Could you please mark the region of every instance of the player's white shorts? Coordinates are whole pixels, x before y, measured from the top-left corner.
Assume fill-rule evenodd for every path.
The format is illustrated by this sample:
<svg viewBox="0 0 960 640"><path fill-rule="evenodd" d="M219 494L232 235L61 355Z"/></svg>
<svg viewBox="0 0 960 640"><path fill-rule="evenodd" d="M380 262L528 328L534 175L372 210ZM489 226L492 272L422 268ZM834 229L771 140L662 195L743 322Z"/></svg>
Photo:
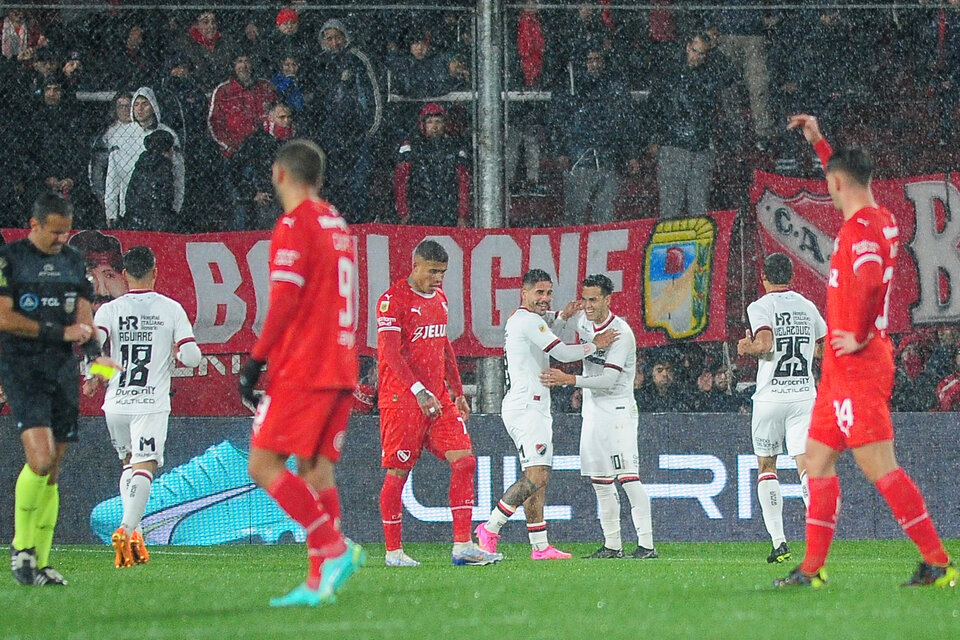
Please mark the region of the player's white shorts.
<svg viewBox="0 0 960 640"><path fill-rule="evenodd" d="M784 453L784 441L786 445L786 452L790 457L805 454L805 447L815 399L808 399L791 402L776 402L757 400L753 402L752 425L752 437L755 454L762 457L770 457Z"/></svg>
<svg viewBox="0 0 960 640"><path fill-rule="evenodd" d="M580 445L581 475L589 477L610 477L622 474L639 474L638 437L638 409L633 405L611 410L595 408L583 410L583 415Z"/></svg>
<svg viewBox="0 0 960 640"><path fill-rule="evenodd" d="M106 421L112 444L122 461L127 454L131 455L131 464L153 460L162 468L164 460L164 448L167 435L169 411L136 415L105 413Z"/></svg>
<svg viewBox="0 0 960 640"><path fill-rule="evenodd" d="M525 469L529 466L552 466L553 449L552 436L552 416L548 413L541 412L536 408L527 408L522 410L510 409L502 409L501 416L507 431L517 448L521 469Z"/></svg>

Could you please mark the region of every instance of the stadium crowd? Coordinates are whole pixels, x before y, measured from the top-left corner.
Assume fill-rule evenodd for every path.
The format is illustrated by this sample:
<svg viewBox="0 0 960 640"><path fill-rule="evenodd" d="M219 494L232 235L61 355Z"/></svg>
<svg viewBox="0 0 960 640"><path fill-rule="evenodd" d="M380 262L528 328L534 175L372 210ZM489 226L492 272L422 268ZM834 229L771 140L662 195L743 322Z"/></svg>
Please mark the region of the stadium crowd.
<svg viewBox="0 0 960 640"><path fill-rule="evenodd" d="M132 11L112 2L109 11L8 9L3 19L0 115L21 126L5 128L1 154L5 226L19 226L25 207L42 184L71 196L81 228L117 227L189 232L267 228L277 205L264 185L264 158L291 135L316 139L329 155L330 174L325 195L353 222L472 225L472 109L474 32L467 6L417 11L326 11L302 5L273 10ZM506 162L511 222L581 223L742 207L753 168L816 176L817 165L795 137L780 134L785 114L799 110L819 113L827 130L844 131L875 148L882 176L942 170L953 162L960 14L952 8L793 11L743 8L756 2L721 2L739 10L687 11L682 1L662 1L657 11L629 11L585 6L575 10L547 10L535 2L507 12L503 42L508 90ZM126 200L134 174L133 201L150 200L149 215L126 217ZM136 168L148 136L158 129L174 134L172 151L165 136L155 137L148 159Z"/></svg>
<svg viewBox="0 0 960 640"><path fill-rule="evenodd" d="M279 210L270 186L269 163L282 142L295 136L312 138L326 150L329 166L324 195L352 222L471 226L474 222L472 194L474 24L469 8L329 11L300 4L273 10L133 11L117 3L99 11L7 8L2 25L0 116L17 126L0 127L0 192L4 227L21 227L37 191L46 187L68 196L75 208L75 227L150 230L185 233L271 228ZM718 2L715 11L683 10L689 2L661 0L654 11L615 10L598 5L550 11L534 2L506 11L503 43L507 84L505 162L511 224L577 224L643 217L671 217L728 207L745 211L750 174L758 167L789 175L819 176L819 164L798 138L781 134L784 116L798 110L817 112L839 143L863 142L876 152L881 177L948 170L955 162L960 10L920 3L916 10L765 9L752 2ZM643 352L638 396L650 410L747 411L749 394L737 389L736 368L716 344ZM901 337L894 405L897 410L950 410L960 402L960 368L955 330ZM576 410L578 398L557 393L560 410Z"/></svg>

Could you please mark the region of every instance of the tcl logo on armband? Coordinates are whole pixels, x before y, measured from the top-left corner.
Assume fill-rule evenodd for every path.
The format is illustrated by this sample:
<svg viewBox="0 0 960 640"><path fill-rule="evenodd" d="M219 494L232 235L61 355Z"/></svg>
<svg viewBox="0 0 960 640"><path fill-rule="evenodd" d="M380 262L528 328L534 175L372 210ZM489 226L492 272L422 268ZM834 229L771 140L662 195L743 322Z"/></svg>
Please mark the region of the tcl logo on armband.
<svg viewBox="0 0 960 640"><path fill-rule="evenodd" d="M381 328L386 327L391 327L395 325L397 319L390 317L378 317L377 320L377 326Z"/></svg>

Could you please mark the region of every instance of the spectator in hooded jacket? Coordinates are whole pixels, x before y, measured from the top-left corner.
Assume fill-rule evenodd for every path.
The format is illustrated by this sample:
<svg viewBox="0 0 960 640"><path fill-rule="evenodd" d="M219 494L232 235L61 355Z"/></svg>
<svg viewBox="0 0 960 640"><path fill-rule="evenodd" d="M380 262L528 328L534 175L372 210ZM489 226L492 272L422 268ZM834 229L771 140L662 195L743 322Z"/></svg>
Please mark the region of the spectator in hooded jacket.
<svg viewBox="0 0 960 640"><path fill-rule="evenodd" d="M394 175L395 199L397 214L402 224L467 227L469 222L469 197L470 183L467 154L457 141L446 133L446 110L438 103L428 103L421 110L417 133L404 141L399 150L399 156Z"/></svg>
<svg viewBox="0 0 960 640"><path fill-rule="evenodd" d="M136 126L129 137L125 136L111 152L108 161L104 201L107 227L111 228L126 215L126 196L127 188L138 158L145 149L143 139L157 129L168 131L174 137L173 170L173 209L178 215L181 210L184 199L185 170L182 150L178 136L173 130L161 122L161 111L153 90L148 87L140 87L133 95L131 110L131 118Z"/></svg>
<svg viewBox="0 0 960 640"><path fill-rule="evenodd" d="M323 196L335 205L349 223L371 222L367 206L370 177L373 163L372 144L381 124L383 105L382 95L375 71L368 57L352 44L349 33L340 21L333 19L324 22L320 32L322 53L313 61L313 71L306 80L306 90L314 96L306 111L307 125L326 153L328 163Z"/></svg>
<svg viewBox="0 0 960 640"><path fill-rule="evenodd" d="M41 99L30 120L33 126L29 134L28 156L33 160L37 190L46 188L69 198L76 188L83 183L84 169L81 139L75 127L71 125L75 115L70 104L63 99L63 79L55 75L47 78L43 84Z"/></svg>
<svg viewBox="0 0 960 640"><path fill-rule="evenodd" d="M143 141L145 150L138 158L127 189L126 198L126 215L122 221L125 229L145 231L179 231L173 208L173 171L174 135L166 130L158 129L146 136Z"/></svg>

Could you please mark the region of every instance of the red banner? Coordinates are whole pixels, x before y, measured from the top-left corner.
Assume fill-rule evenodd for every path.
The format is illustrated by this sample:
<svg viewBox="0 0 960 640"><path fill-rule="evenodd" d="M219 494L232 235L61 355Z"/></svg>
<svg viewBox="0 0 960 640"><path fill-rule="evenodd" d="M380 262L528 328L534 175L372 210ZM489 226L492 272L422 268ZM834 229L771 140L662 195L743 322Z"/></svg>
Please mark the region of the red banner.
<svg viewBox="0 0 960 640"><path fill-rule="evenodd" d="M914 327L960 322L960 295L953 295L954 284L960 288L960 180L953 174L914 177L890 180L873 180L872 187L876 201L894 214L900 228L901 250L893 284L889 314L891 333L903 333ZM764 253L785 252L794 259L795 271L794 288L823 309L830 258L834 248L834 239L843 221L841 213L834 208L825 181L789 178L756 171L751 192L751 200Z"/></svg>
<svg viewBox="0 0 960 640"><path fill-rule="evenodd" d="M707 217L665 221L643 220L603 226L536 229L467 229L372 225L354 226L358 257L358 344L361 355L376 356L375 301L393 282L409 274L414 247L427 236L440 242L450 254L444 289L450 304L448 333L459 356L502 356L503 326L509 314L519 305L521 276L530 268L541 268L553 276L555 309L579 296L579 282L592 272L608 274L616 288L612 309L631 323L640 346L653 346L680 339L715 340L724 339L727 265L734 212L718 212ZM245 411L236 398L235 381L243 355L250 350L262 326L267 306L269 232L218 233L191 236L156 233L112 232L108 235L90 231L77 234L69 242L85 251L99 296L112 297L124 293L119 253L141 243L151 246L157 255L159 270L157 290L181 302L192 322L204 359L197 369L176 369L172 412L177 415L243 415ZM98 414L98 403L87 399L83 407L86 414ZM5 230L7 242L23 236L26 230Z"/></svg>

